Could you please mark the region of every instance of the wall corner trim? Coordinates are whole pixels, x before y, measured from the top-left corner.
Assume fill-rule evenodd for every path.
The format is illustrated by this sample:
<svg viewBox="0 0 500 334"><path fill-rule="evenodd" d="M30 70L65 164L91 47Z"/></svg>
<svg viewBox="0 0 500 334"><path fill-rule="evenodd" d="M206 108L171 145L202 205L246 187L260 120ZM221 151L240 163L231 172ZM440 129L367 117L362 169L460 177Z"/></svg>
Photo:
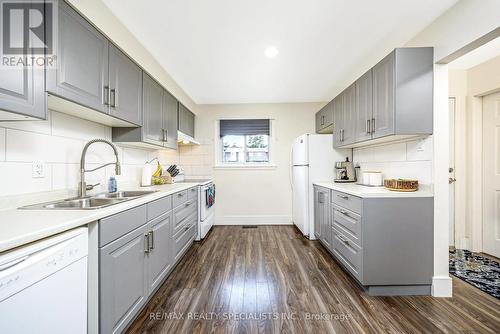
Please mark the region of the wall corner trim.
<svg viewBox="0 0 500 334"><path fill-rule="evenodd" d="M452 281L451 277L447 276L434 276L432 279L432 296L435 297L452 297Z"/></svg>

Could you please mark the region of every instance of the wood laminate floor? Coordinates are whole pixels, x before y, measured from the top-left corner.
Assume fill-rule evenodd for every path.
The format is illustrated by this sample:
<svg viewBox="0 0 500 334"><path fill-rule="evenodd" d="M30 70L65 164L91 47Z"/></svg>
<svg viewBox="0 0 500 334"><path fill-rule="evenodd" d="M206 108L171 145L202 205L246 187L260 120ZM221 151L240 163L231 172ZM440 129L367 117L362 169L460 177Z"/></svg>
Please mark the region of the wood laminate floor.
<svg viewBox="0 0 500 334"><path fill-rule="evenodd" d="M217 226L202 243L195 244L145 308L129 329L129 333L465 333L500 333L500 301L453 277L454 298L412 297L370 297L345 273L319 242L306 240L291 226L260 226L256 229L244 229L234 226Z"/></svg>

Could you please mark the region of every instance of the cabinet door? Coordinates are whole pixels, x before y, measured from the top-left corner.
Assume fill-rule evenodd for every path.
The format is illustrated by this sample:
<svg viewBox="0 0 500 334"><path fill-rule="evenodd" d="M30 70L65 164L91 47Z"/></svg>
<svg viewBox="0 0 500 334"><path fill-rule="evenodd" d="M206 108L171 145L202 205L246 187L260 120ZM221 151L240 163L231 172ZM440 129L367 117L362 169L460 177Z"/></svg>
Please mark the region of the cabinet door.
<svg viewBox="0 0 500 334"><path fill-rule="evenodd" d="M111 44L109 48L109 83L110 95L109 100L110 110L110 114L121 119L140 126L142 125L142 69L115 46Z"/></svg>
<svg viewBox="0 0 500 334"><path fill-rule="evenodd" d="M150 240L152 249L148 256L148 271L149 291L153 291L160 284L171 268L173 263L173 249L171 240L173 228L172 227L172 212L170 211L148 223L150 236Z"/></svg>
<svg viewBox="0 0 500 334"><path fill-rule="evenodd" d="M316 113L315 116L315 129L316 133L319 133L323 126L322 124L323 118L323 114L322 109Z"/></svg>
<svg viewBox="0 0 500 334"><path fill-rule="evenodd" d="M373 115L372 122L373 138L383 137L389 135L394 134L394 79L395 53L393 52L372 68L373 74Z"/></svg>
<svg viewBox="0 0 500 334"><path fill-rule="evenodd" d="M344 91L343 96L344 100L343 107L343 122L342 145L354 143L355 139L354 132L355 134L356 104L355 84L353 84Z"/></svg>
<svg viewBox="0 0 500 334"><path fill-rule="evenodd" d="M361 77L355 82L356 92L356 101L355 124L354 142L360 142L371 139L371 122L373 115L373 94L372 86L373 82L372 77L372 71L370 70Z"/></svg>
<svg viewBox="0 0 500 334"><path fill-rule="evenodd" d="M177 136L178 114L178 103L177 99L168 92L164 90L163 103L163 111L164 123L163 127L166 132L165 138L166 137L165 147L177 149Z"/></svg>
<svg viewBox="0 0 500 334"><path fill-rule="evenodd" d="M108 113L109 92L108 81L108 40L91 25L63 1L58 1L58 37L55 44L57 59L55 69L47 69L47 91L53 94L90 108L103 112Z"/></svg>
<svg viewBox="0 0 500 334"><path fill-rule="evenodd" d="M314 234L317 239L321 239L321 229L322 229L321 225L321 221L320 216L321 218L319 199L320 201L319 194L319 189L316 187L314 187Z"/></svg>
<svg viewBox="0 0 500 334"><path fill-rule="evenodd" d="M143 113L144 117L143 124L143 131L144 141L150 143L163 146L165 141L163 125L163 95L164 89L146 73L143 73Z"/></svg>
<svg viewBox="0 0 500 334"><path fill-rule="evenodd" d="M331 231L330 224L329 199L330 201L329 195L329 191L321 190L320 193L320 198L321 200L320 204L321 210L320 208L321 218L321 239L327 248L331 248Z"/></svg>
<svg viewBox="0 0 500 334"><path fill-rule="evenodd" d="M332 124L333 122L333 110L332 101L331 101L325 106L323 114L324 116L324 125L328 126Z"/></svg>
<svg viewBox="0 0 500 334"><path fill-rule="evenodd" d="M333 101L333 120L334 118L333 125L333 147L337 147L342 145L342 134L344 125L343 120L344 115L343 112L343 93L340 93Z"/></svg>
<svg viewBox="0 0 500 334"><path fill-rule="evenodd" d="M0 68L0 110L9 112L9 114L4 114L0 112L0 120L23 119L23 116L34 117L42 119L46 119L46 102L45 85L44 66L26 66L22 63L17 66L11 66L4 68ZM15 32L11 32L12 44L19 45L23 45L23 35L21 31ZM40 56L33 54L29 54L27 58ZM32 39L38 38L34 34L30 34ZM16 25L10 28L20 28ZM15 114L21 114L17 117Z"/></svg>
<svg viewBox="0 0 500 334"><path fill-rule="evenodd" d="M179 102L179 130L185 134L190 136L194 138L194 127L195 115L190 111L183 105Z"/></svg>
<svg viewBox="0 0 500 334"><path fill-rule="evenodd" d="M144 225L119 239L99 249L99 325L101 333L120 333L133 318L140 309L147 299L148 291L147 286L145 242L147 225Z"/></svg>

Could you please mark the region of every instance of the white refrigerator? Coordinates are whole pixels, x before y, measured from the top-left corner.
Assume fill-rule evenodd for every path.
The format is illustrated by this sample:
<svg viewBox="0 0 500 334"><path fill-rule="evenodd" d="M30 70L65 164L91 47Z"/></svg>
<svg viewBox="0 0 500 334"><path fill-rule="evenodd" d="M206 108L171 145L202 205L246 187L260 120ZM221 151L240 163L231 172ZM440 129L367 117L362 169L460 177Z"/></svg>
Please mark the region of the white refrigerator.
<svg viewBox="0 0 500 334"><path fill-rule="evenodd" d="M291 152L291 181L293 197L292 208L292 218L293 222L304 235L312 240L316 239L314 235L314 201L313 182L318 181L334 181L334 163L337 161L344 161L347 156L352 161L352 149L333 149L333 135L327 134L305 134L295 139Z"/></svg>

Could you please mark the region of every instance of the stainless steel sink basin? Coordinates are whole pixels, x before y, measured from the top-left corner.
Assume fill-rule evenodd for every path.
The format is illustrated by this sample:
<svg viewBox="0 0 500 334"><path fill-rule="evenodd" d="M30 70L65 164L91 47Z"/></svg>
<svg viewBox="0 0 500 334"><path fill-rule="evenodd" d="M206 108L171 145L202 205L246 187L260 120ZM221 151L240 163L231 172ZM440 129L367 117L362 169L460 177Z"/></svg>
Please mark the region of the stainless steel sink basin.
<svg viewBox="0 0 500 334"><path fill-rule="evenodd" d="M154 191L122 191L114 193L104 193L95 195L90 197L80 198L75 198L45 203L26 206L19 208L22 209L35 209L42 210L46 209L61 210L89 210L98 209L121 203L156 192Z"/></svg>
<svg viewBox="0 0 500 334"><path fill-rule="evenodd" d="M110 193L104 193L93 196L95 198L106 198L110 199L128 198L132 198L139 197L150 194L156 192L154 191L118 191L120 192Z"/></svg>

